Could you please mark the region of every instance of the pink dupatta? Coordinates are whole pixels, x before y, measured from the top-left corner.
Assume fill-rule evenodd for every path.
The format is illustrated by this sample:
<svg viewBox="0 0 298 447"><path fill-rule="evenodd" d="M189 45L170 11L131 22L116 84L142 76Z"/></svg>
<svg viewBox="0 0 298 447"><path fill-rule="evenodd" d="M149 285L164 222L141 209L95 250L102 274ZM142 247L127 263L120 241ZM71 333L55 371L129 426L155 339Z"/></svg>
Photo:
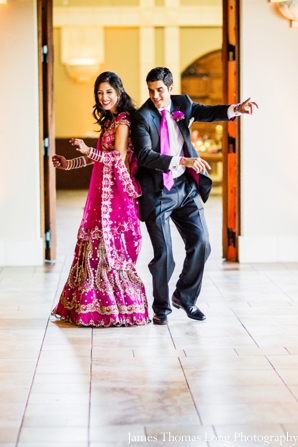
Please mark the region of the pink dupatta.
<svg viewBox="0 0 298 447"><path fill-rule="evenodd" d="M140 187L134 177L137 169L137 162L132 150L131 142L129 142L128 153L130 157L130 163L131 173L129 173L119 152L114 149L113 139L117 127L120 123L129 124L126 114L122 113L116 119L114 126L101 133L96 149L101 155L101 161L94 163L90 184L82 221L78 233L78 238L85 240L102 238L104 245L109 266L118 270L129 270L136 262L141 246L141 237L139 211L139 205L137 199L141 194Z"/></svg>

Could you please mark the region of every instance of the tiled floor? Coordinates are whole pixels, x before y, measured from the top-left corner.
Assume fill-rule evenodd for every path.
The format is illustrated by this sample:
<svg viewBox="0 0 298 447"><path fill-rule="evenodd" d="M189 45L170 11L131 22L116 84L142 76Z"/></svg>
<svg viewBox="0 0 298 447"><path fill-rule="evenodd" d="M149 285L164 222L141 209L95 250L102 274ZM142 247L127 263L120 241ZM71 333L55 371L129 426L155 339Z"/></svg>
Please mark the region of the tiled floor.
<svg viewBox="0 0 298 447"><path fill-rule="evenodd" d="M100 329L80 328L65 324L48 316L59 295L68 273L86 192L58 193L58 261L54 266L0 269L0 447L113 447L150 445L154 447L207 446L212 447L256 445L298 445L298 264L226 264L221 261L220 230L221 222L220 197L212 197L205 207L214 251L207 265L199 307L208 315L205 323L188 320L182 310L174 310L169 319L169 325L160 327L151 324L145 327ZM151 302L151 281L147 268L152 252L144 228L144 244L137 268L145 283ZM177 266L172 283L174 287L183 257L183 248L178 236L173 233Z"/></svg>

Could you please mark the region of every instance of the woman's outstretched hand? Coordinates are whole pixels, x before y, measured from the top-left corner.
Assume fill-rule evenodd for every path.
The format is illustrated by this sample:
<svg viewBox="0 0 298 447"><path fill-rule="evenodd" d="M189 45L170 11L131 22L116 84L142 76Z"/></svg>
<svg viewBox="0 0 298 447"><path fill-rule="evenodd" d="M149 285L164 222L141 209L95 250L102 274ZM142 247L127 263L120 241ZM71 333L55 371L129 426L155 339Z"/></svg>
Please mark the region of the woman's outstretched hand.
<svg viewBox="0 0 298 447"><path fill-rule="evenodd" d="M68 164L67 160L63 156L55 154L52 158L52 162L54 167L60 169L66 169L68 165Z"/></svg>
<svg viewBox="0 0 298 447"><path fill-rule="evenodd" d="M89 155L90 151L90 148L85 144L83 140L75 138L72 138L70 141L70 142L73 146L77 146L76 150L80 152L84 155Z"/></svg>

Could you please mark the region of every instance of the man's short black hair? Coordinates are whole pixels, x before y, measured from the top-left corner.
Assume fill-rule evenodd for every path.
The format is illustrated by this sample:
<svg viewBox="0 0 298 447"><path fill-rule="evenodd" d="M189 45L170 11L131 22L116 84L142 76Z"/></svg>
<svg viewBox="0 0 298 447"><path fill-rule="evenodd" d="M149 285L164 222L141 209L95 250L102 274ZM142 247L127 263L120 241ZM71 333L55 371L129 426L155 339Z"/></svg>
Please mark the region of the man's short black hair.
<svg viewBox="0 0 298 447"><path fill-rule="evenodd" d="M153 69L147 74L146 80L147 84L149 82L153 82L161 80L169 88L173 83L173 76L171 72L168 68L164 67L157 67Z"/></svg>

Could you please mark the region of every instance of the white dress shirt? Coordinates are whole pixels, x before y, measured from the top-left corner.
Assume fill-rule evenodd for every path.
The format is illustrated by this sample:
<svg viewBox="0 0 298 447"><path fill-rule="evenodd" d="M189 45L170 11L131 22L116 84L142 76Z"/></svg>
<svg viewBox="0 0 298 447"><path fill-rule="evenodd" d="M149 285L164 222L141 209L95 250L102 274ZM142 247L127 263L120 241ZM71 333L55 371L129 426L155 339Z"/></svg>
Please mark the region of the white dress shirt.
<svg viewBox="0 0 298 447"><path fill-rule="evenodd" d="M166 116L168 125L170 142L170 152L173 157L169 166L169 170L171 170L173 174L173 178L176 178L182 175L185 171L186 167L180 164L180 159L184 156L183 149L184 140L182 136L179 128L176 121L172 117L170 112L171 106L171 102L165 109L167 111ZM236 105L230 105L227 111L228 120L233 118L233 117L241 115L240 111L235 113L234 109ZM160 113L162 109L158 109Z"/></svg>

